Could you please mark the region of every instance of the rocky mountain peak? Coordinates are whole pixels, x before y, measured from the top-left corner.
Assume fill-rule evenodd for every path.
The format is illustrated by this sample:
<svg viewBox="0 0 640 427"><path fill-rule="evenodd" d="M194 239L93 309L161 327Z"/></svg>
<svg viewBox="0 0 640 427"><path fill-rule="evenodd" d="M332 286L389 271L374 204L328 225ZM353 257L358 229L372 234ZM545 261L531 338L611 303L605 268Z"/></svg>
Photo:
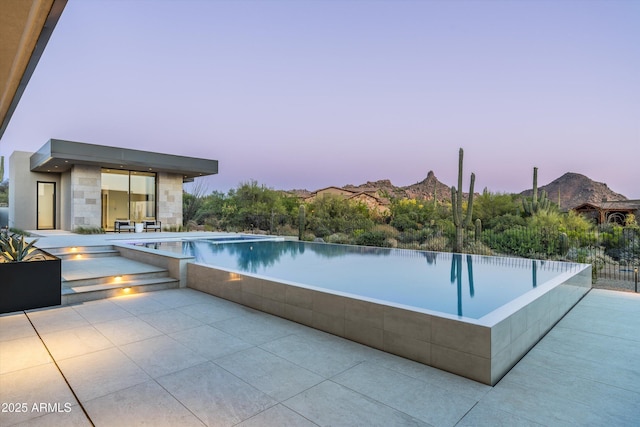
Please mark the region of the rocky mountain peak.
<svg viewBox="0 0 640 427"><path fill-rule="evenodd" d="M545 191L549 198L553 203L559 204L561 210L567 210L578 206L585 203L591 203L598 204L604 201L623 200L628 200L625 196L611 190L606 184L592 180L586 176L578 173L568 172L546 185L539 187L538 192ZM527 197L531 197L533 193L532 188L519 193Z"/></svg>

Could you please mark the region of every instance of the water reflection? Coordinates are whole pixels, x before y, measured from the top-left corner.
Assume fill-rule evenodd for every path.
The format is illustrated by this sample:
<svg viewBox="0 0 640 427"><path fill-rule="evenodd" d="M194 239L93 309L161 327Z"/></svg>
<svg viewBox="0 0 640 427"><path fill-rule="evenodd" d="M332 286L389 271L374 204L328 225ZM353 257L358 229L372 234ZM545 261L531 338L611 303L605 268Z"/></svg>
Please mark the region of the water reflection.
<svg viewBox="0 0 640 427"><path fill-rule="evenodd" d="M290 241L273 241L224 243L200 240L167 244L196 259L200 263L317 287L409 306L421 307L465 317L478 318L534 288L542 286L552 278L568 270L575 269L577 265L550 261L544 262L534 260L369 247ZM145 246L167 250L167 245L153 243Z"/></svg>
<svg viewBox="0 0 640 427"><path fill-rule="evenodd" d="M461 254L453 254L451 261L451 283L457 285L457 312L459 316L463 316L462 297L462 266L463 260ZM471 255L466 255L467 272L469 287L469 294L472 299L475 294L473 272L473 259Z"/></svg>
<svg viewBox="0 0 640 427"><path fill-rule="evenodd" d="M203 241L189 241L184 243L184 253L194 257L197 263L208 263L215 259L216 255L226 253L234 256L237 260L237 269L252 273L257 273L260 269L275 265L284 254L293 258L300 254L304 253L305 249L304 245L284 245L280 242L238 243L227 244Z"/></svg>

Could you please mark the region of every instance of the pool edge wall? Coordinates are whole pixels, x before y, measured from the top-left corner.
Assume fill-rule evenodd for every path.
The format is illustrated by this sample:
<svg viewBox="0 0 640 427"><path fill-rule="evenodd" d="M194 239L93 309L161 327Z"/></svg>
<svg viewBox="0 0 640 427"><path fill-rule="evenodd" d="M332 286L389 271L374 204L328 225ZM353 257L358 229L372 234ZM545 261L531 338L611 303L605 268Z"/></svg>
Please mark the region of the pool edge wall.
<svg viewBox="0 0 640 427"><path fill-rule="evenodd" d="M219 297L372 347L490 385L496 384L591 288L591 267L586 268L493 324L474 323L409 310L287 284L267 279L232 272L196 263L187 263L187 287Z"/></svg>

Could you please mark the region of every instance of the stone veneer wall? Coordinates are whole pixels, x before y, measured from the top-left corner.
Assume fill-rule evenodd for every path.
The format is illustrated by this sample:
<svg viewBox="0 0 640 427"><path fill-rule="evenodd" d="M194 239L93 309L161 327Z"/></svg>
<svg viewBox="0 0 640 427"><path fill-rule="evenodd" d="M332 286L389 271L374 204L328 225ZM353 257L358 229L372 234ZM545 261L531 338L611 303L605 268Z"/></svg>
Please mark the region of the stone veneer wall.
<svg viewBox="0 0 640 427"><path fill-rule="evenodd" d="M169 226L181 226L183 223L182 200L183 194L183 180L181 175L160 172L157 175L158 194L157 219L161 221L163 228Z"/></svg>
<svg viewBox="0 0 640 427"><path fill-rule="evenodd" d="M101 215L101 168L98 166L78 165L74 165L71 174L71 204L70 209L71 227L71 231L78 227L100 227Z"/></svg>

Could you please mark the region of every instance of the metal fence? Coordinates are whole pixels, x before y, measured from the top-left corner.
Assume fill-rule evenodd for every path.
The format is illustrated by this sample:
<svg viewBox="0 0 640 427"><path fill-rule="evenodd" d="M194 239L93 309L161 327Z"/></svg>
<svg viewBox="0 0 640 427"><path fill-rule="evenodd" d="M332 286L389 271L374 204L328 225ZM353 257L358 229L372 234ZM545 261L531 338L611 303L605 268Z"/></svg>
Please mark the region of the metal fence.
<svg viewBox="0 0 640 427"><path fill-rule="evenodd" d="M637 270L640 266L640 230L636 227L624 227L608 225L594 230L580 232L546 228L513 227L505 230L486 230L479 232L472 228L463 231L464 238L463 253L509 256L530 259L545 259L593 264L594 280L634 282L637 280ZM452 252L455 230L453 226L440 226L436 225L418 230L399 231L389 225L357 223L350 224L342 223L340 230L327 231L321 235L315 235L308 226L305 230L305 239L311 239L319 237L329 243L342 243L417 249L441 252ZM288 217L272 215L261 218L252 218L251 226L244 229L226 229L226 231L241 231L266 234L298 236L298 225Z"/></svg>

